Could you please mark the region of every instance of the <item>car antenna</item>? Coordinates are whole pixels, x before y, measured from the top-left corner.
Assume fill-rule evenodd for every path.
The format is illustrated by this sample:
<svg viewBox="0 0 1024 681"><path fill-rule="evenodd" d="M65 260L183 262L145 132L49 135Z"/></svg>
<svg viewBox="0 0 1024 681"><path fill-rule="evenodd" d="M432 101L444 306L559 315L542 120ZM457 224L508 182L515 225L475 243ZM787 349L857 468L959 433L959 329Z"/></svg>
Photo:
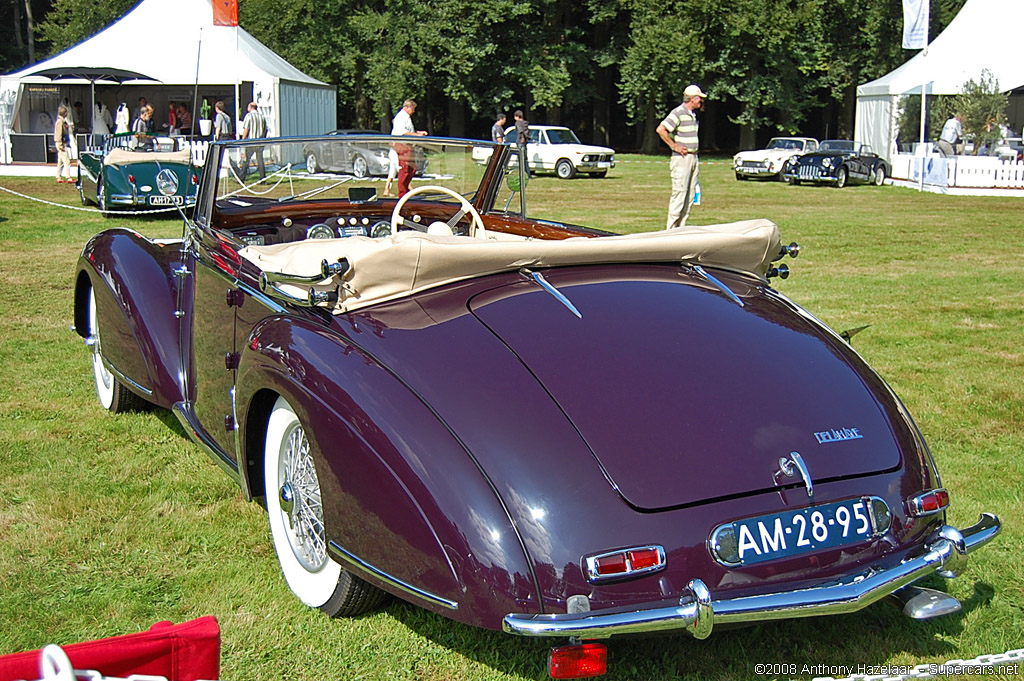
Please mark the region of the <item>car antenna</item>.
<svg viewBox="0 0 1024 681"><path fill-rule="evenodd" d="M191 112L191 121L193 125L190 131L188 172L189 170L189 181L194 175L194 155L195 151L193 145L195 138L194 132L197 121L195 117L197 111L198 91L201 57L202 29L200 26L199 31L199 36L197 48L196 69L193 100ZM186 204L187 202L187 188L186 190ZM182 213L184 218L184 211Z"/></svg>

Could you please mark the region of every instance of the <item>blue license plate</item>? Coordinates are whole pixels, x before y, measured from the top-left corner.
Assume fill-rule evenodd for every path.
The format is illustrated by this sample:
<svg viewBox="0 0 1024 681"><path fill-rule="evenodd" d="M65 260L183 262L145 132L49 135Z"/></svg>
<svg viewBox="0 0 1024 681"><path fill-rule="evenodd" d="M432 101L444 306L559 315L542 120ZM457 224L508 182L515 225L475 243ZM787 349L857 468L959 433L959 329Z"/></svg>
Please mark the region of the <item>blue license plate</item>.
<svg viewBox="0 0 1024 681"><path fill-rule="evenodd" d="M888 520L888 510L883 501L876 497L859 497L838 502L740 520L719 526L712 535L710 545L718 561L730 566L749 565L824 549L850 545L870 539L884 530L876 515L884 508L885 520Z"/></svg>

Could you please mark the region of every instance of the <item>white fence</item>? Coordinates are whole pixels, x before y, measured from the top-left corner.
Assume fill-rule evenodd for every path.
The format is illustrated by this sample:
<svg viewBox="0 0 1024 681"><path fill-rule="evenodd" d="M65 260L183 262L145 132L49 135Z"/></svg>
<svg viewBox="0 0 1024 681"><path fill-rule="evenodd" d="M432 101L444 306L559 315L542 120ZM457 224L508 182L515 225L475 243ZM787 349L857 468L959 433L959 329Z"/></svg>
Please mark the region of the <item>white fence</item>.
<svg viewBox="0 0 1024 681"><path fill-rule="evenodd" d="M1024 189L1024 161L1005 161L995 157L981 156L959 156L946 158L933 155L925 156L917 156L909 154L899 154L892 160L892 178L919 183L923 164L924 184L952 188L1014 189Z"/></svg>

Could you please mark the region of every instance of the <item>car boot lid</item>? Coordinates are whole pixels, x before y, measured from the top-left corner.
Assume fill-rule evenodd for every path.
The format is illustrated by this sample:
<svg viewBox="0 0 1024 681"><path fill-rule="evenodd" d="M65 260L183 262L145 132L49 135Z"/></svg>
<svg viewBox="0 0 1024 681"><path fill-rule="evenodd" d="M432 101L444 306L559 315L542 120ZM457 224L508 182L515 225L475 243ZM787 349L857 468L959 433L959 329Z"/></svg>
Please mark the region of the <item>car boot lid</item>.
<svg viewBox="0 0 1024 681"><path fill-rule="evenodd" d="M634 266L626 279L621 265L598 268L569 268L544 272L545 281L578 310L580 317L542 286L528 280L478 295L470 302L473 314L511 348L562 409L589 446L609 481L632 506L650 511L790 487L809 487L819 482L895 469L902 462L890 404L887 408L863 380L869 369L833 336L805 318L794 315L778 298L764 294L760 282L717 272L717 285L689 267ZM723 280L737 300L720 290ZM793 465L796 451L803 468Z"/></svg>

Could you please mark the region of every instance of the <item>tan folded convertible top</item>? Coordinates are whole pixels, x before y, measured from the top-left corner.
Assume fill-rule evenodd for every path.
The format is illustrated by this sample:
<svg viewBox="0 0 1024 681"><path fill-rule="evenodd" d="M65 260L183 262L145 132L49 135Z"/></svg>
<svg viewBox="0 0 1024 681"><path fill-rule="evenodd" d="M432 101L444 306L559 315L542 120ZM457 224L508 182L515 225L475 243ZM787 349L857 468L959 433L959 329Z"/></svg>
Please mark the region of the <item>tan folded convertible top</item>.
<svg viewBox="0 0 1024 681"><path fill-rule="evenodd" d="M189 163L190 157L190 151L186 149L168 152L146 151L134 151L115 147L106 153L103 160L104 164L116 166L142 162L175 162L185 164Z"/></svg>
<svg viewBox="0 0 1024 681"><path fill-rule="evenodd" d="M351 237L338 239L314 240L267 246L246 246L239 253L266 272L305 276L319 273L323 259L331 263L345 257L351 268L342 276L312 286L319 291L338 291L339 298L333 312L342 313L469 278L519 269L591 264L654 262L684 262L747 272L763 280L772 260L778 257L780 246L779 228L769 220L759 219L726 224L603 237L578 237L562 240L487 240L458 236L435 236L416 231L404 231L385 238ZM279 289L305 300L310 286L279 284Z"/></svg>

